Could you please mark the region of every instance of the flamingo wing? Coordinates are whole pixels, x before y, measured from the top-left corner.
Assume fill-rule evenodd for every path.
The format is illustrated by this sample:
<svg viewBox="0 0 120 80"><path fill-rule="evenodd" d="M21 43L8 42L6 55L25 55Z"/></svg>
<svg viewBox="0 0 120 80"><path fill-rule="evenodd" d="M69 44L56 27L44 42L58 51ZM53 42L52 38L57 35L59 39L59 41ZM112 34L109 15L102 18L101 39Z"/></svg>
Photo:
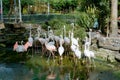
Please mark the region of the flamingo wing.
<svg viewBox="0 0 120 80"><path fill-rule="evenodd" d="M17 40L13 47L14 52L18 47L18 43Z"/></svg>
<svg viewBox="0 0 120 80"><path fill-rule="evenodd" d="M80 60L81 56L81 51L80 50L76 50L75 53L75 54Z"/></svg>

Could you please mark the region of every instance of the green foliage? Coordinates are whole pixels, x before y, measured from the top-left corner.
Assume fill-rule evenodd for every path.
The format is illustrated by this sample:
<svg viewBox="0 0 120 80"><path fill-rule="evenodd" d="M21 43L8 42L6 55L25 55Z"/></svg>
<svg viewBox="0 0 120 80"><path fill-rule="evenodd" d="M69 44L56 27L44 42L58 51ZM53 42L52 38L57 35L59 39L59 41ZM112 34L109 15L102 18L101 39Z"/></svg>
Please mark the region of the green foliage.
<svg viewBox="0 0 120 80"><path fill-rule="evenodd" d="M9 6L10 2L7 0L2 0L3 2L3 13L6 14L8 13L10 5Z"/></svg>
<svg viewBox="0 0 120 80"><path fill-rule="evenodd" d="M103 29L106 24L106 18L109 18L110 14L110 0L81 0L81 4L78 10L81 11L86 12L90 15L91 13L88 12L87 11L91 9L94 9L94 13L92 13L93 14L94 14L97 19L98 17L98 20L100 24L99 26L101 26L99 27Z"/></svg>
<svg viewBox="0 0 120 80"><path fill-rule="evenodd" d="M85 28L84 28L80 26L75 26L74 36L79 38L80 39L79 42L80 42L85 38L86 34ZM82 45L82 44L81 43L81 45Z"/></svg>
<svg viewBox="0 0 120 80"><path fill-rule="evenodd" d="M21 6L25 6L29 4L29 5L33 5L34 4L34 0L21 0Z"/></svg>
<svg viewBox="0 0 120 80"><path fill-rule="evenodd" d="M60 29L62 27L64 27L62 26L66 24L66 22L65 21L61 19L55 19L57 18L53 19L49 21L49 25L54 29Z"/></svg>
<svg viewBox="0 0 120 80"><path fill-rule="evenodd" d="M2 0L3 2L3 12L4 14L8 14L8 13L10 9L10 1L8 0ZM23 10L23 7L27 6L29 3L29 5L33 5L34 4L34 0L21 0L21 6ZM12 4L13 6L14 9L14 3ZM18 3L18 0L15 1ZM18 5L18 4L17 3L17 5Z"/></svg>
<svg viewBox="0 0 120 80"><path fill-rule="evenodd" d="M60 0L62 1L57 0L59 1L53 0L49 3L51 3L52 8L58 11L62 11L63 13L67 13L71 11L72 10L73 10L77 7L78 3L78 1L76 0Z"/></svg>
<svg viewBox="0 0 120 80"><path fill-rule="evenodd" d="M93 23L93 18L90 17L87 13L83 12L79 13L77 13L76 16L77 21L76 21L78 25L85 28L85 29L90 28L92 27Z"/></svg>

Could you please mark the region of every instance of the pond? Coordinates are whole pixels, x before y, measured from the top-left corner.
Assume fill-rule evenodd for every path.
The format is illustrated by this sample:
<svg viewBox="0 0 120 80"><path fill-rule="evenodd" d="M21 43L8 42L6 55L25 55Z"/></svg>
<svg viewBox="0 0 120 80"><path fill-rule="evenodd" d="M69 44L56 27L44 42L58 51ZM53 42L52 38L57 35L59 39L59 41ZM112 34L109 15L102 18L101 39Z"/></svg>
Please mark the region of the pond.
<svg viewBox="0 0 120 80"><path fill-rule="evenodd" d="M30 53L27 55L23 53L22 56L18 53L12 51L12 49L8 48L0 48L0 80L89 80L120 80L120 68L119 63L109 63L100 59L95 59L96 68L95 66L94 68L89 65L84 64L82 61L83 60L77 60L77 62L72 59L73 58L64 57L63 61L61 62L60 63L58 55L55 59L55 63L51 58L49 62L47 61L47 57L42 57L38 54L33 55L33 58Z"/></svg>

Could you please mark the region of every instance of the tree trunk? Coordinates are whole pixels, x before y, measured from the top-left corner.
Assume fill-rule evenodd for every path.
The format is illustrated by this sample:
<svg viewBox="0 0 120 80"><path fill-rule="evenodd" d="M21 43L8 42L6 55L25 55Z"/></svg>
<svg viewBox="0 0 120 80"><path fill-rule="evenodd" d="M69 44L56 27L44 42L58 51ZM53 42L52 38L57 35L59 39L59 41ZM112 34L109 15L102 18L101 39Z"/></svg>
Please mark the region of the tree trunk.
<svg viewBox="0 0 120 80"><path fill-rule="evenodd" d="M111 26L110 24L111 30L111 35L110 36L112 37L117 36L117 32L118 28L117 22L118 10L118 0L111 0Z"/></svg>
<svg viewBox="0 0 120 80"><path fill-rule="evenodd" d="M13 6L14 8L14 0L10 0L10 9L8 13L8 15L9 17L12 13L13 9L14 10Z"/></svg>

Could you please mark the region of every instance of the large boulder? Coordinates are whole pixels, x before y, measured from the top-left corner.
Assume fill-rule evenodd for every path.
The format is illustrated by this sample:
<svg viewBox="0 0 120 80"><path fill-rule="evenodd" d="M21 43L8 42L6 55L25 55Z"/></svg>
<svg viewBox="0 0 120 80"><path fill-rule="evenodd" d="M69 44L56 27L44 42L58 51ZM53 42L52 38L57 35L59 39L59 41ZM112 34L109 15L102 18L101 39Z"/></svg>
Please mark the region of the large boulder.
<svg viewBox="0 0 120 80"><path fill-rule="evenodd" d="M115 56L115 60L118 62L120 62L120 54L116 54Z"/></svg>
<svg viewBox="0 0 120 80"><path fill-rule="evenodd" d="M103 37L105 38L101 37L99 40L98 38L98 43L99 47L100 47L112 50L119 51L120 49L120 38L118 37L113 37L115 38L111 37L113 38L109 37L110 38L106 37Z"/></svg>

